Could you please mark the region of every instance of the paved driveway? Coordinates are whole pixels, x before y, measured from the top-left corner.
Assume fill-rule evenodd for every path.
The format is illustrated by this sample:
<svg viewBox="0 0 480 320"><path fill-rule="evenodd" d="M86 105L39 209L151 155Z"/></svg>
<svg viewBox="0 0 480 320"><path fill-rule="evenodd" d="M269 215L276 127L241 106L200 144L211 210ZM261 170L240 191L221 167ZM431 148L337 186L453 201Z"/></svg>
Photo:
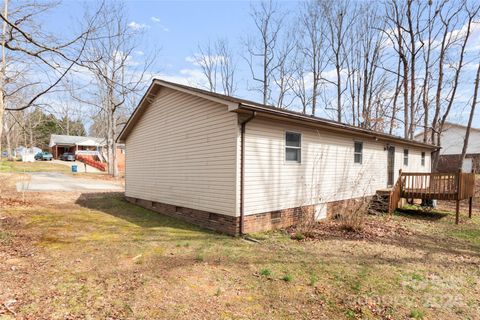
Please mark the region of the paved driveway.
<svg viewBox="0 0 480 320"><path fill-rule="evenodd" d="M39 172L37 173L29 173L31 179L28 181L18 182L16 185L17 191L89 191L93 192L110 191L122 191L124 190L123 186L114 182L106 181L102 181L91 179L85 179L73 177L62 173L52 172Z"/></svg>

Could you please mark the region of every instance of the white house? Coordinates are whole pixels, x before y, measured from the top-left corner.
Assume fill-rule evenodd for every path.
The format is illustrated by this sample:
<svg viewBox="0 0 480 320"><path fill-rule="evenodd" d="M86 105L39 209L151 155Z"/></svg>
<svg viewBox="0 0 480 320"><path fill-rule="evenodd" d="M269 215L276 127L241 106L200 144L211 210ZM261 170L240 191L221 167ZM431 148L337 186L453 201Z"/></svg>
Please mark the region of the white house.
<svg viewBox="0 0 480 320"><path fill-rule="evenodd" d="M458 170L460 163L463 146L467 127L459 124L446 122L440 137L441 144L440 155L437 167L437 171L444 172L449 172ZM463 163L463 172L471 172L473 168L478 173L480 169L480 128L471 128L470 133L469 142L467 148L466 157ZM423 139L423 132L414 137L419 141ZM428 142L431 142L431 131L427 131Z"/></svg>
<svg viewBox="0 0 480 320"><path fill-rule="evenodd" d="M434 146L323 119L160 80L155 79L119 136L119 142L124 142L129 151L126 157L126 198L130 201L165 214L178 217L199 225L231 234L246 233L288 226L302 219L305 212L314 212L318 215L332 214L338 204L351 199L373 195L377 191L395 183L399 169L411 172L431 172L430 159Z"/></svg>

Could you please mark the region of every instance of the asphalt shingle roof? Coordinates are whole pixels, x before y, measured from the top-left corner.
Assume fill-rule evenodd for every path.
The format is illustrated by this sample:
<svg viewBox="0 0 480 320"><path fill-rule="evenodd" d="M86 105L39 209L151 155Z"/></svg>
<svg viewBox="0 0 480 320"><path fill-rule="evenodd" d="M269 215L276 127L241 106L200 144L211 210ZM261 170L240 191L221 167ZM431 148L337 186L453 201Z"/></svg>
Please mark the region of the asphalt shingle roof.
<svg viewBox="0 0 480 320"><path fill-rule="evenodd" d="M105 139L103 138L91 137L81 136L59 135L53 135L52 133L50 140L50 147L54 146L55 145L81 145L82 142L92 141L99 145L105 145Z"/></svg>

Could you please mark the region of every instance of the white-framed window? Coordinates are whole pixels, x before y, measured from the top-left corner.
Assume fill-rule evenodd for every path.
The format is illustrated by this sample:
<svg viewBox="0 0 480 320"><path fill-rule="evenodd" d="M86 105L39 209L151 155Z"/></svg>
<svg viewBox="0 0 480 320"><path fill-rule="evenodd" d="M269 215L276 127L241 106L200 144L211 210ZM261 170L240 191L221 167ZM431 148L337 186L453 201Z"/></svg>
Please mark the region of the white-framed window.
<svg viewBox="0 0 480 320"><path fill-rule="evenodd" d="M354 163L361 164L363 163L363 142L357 141L355 141L354 144Z"/></svg>
<svg viewBox="0 0 480 320"><path fill-rule="evenodd" d="M285 134L285 161L288 162L292 162L301 163L301 138L302 138L300 133L290 132L287 131Z"/></svg>
<svg viewBox="0 0 480 320"><path fill-rule="evenodd" d="M421 155L421 165L424 166L425 166L425 152L422 152Z"/></svg>
<svg viewBox="0 0 480 320"><path fill-rule="evenodd" d="M409 151L408 149L404 149L404 157L403 162L404 166L408 166L409 158Z"/></svg>

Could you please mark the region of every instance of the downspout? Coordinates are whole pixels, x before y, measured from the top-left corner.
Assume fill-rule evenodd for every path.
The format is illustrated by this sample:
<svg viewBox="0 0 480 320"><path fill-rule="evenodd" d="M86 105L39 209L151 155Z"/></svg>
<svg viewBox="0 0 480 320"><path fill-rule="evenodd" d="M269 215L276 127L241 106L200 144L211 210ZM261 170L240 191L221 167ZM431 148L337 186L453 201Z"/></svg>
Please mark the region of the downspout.
<svg viewBox="0 0 480 320"><path fill-rule="evenodd" d="M240 157L241 161L240 166L240 235L244 235L244 214L245 216L244 207L244 191L245 169L245 164L244 166L245 158L245 138L246 124L252 120L256 115L256 111L253 111L249 117L244 120L240 123L241 127L241 152Z"/></svg>

